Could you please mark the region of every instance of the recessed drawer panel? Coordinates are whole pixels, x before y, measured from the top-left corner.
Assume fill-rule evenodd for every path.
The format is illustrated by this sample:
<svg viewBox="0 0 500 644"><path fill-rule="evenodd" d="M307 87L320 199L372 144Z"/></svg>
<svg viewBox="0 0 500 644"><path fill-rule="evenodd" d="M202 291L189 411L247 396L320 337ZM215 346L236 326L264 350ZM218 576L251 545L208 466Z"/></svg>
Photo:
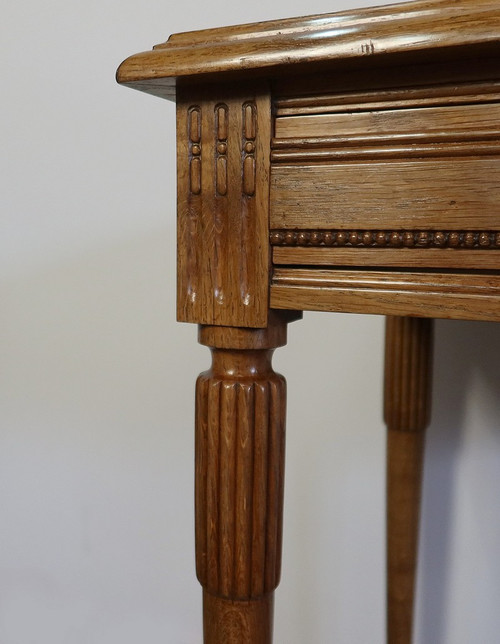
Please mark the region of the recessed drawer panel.
<svg viewBox="0 0 500 644"><path fill-rule="evenodd" d="M500 230L500 157L474 158L459 158L332 163L328 164L293 165L275 164L271 172L271 229L285 229L406 230L481 231Z"/></svg>

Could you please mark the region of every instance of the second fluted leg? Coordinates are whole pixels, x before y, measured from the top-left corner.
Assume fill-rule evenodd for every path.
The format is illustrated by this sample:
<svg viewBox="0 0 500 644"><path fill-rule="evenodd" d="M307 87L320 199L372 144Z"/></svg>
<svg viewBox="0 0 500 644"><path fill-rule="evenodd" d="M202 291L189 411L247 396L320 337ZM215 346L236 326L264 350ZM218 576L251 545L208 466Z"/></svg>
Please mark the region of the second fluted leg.
<svg viewBox="0 0 500 644"><path fill-rule="evenodd" d="M388 432L387 439L387 644L411 644L412 638L415 579L416 570L421 487L425 430L430 420L433 320L417 318L388 317L386 321L385 392L384 414Z"/></svg>

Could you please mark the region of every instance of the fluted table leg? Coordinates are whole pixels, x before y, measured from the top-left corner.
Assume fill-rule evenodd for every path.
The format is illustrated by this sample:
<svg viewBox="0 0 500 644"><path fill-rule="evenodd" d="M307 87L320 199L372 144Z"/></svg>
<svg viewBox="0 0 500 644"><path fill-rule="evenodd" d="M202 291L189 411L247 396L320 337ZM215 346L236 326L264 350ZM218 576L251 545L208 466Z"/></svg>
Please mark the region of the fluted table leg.
<svg viewBox="0 0 500 644"><path fill-rule="evenodd" d="M425 430L430 418L430 391L431 385L433 320L417 318L388 317L386 321L385 392L384 415L388 430L387 451L387 644L411 644L412 637L415 577L417 561L418 529Z"/></svg>
<svg viewBox="0 0 500 644"><path fill-rule="evenodd" d="M196 563L198 578L204 589L204 640L206 644L270 644L272 640L273 593L279 582L281 557L285 430L285 379L272 370L271 357L274 348L286 343L286 324L283 317L272 315L268 329L257 330L222 327L200 327L200 341L212 348L212 368L198 377L196 399Z"/></svg>

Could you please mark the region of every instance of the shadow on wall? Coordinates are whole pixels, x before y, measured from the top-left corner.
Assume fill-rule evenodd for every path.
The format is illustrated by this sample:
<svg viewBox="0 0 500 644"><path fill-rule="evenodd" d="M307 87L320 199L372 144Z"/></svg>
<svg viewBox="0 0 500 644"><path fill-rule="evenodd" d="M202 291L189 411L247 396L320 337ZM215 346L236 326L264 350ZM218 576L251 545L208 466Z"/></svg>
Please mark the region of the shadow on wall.
<svg viewBox="0 0 500 644"><path fill-rule="evenodd" d="M193 569L192 505L187 500L192 494L192 405L195 375L210 363L208 351L196 344L196 328L175 324L175 236L153 229L108 246L92 247L64 262L54 261L14 275L2 283L2 368L0 374L0 503L2 522L0 556L0 641L4 644L37 641L55 644L93 642L132 644L141 641L199 641L199 592Z"/></svg>
<svg viewBox="0 0 500 644"><path fill-rule="evenodd" d="M493 609L500 599L500 557L491 557L498 548L500 533L500 507L497 501L500 490L500 429L497 422L500 417L500 372L498 360L500 353L500 324L441 320L436 322L436 336L434 366L433 416L427 437L422 508L417 609L418 642L439 644L452 641L469 642L474 640L474 625L487 624L488 632L482 631L481 642L497 642L494 630L498 631L498 610ZM463 606L463 631L452 635L450 619Z"/></svg>

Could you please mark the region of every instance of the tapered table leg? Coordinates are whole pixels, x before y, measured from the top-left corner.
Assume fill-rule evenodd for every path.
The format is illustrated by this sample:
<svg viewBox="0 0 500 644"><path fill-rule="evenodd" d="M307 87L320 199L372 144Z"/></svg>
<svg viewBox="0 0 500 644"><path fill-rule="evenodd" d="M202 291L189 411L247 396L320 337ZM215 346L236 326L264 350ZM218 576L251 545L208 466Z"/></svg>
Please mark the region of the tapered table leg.
<svg viewBox="0 0 500 644"><path fill-rule="evenodd" d="M281 556L285 426L285 380L272 370L271 357L274 348L286 343L286 324L283 317L273 314L267 329L256 330L221 327L200 327L200 341L212 348L212 368L198 377L196 399L196 562L198 578L204 589L204 644L271 644L272 637L273 593L279 582Z"/></svg>
<svg viewBox="0 0 500 644"><path fill-rule="evenodd" d="M417 318L388 317L386 322L385 387L384 415L388 431L387 448L387 644L411 644L412 636L415 578L417 562L418 529L425 430L430 418L430 393L431 385L433 320Z"/></svg>

